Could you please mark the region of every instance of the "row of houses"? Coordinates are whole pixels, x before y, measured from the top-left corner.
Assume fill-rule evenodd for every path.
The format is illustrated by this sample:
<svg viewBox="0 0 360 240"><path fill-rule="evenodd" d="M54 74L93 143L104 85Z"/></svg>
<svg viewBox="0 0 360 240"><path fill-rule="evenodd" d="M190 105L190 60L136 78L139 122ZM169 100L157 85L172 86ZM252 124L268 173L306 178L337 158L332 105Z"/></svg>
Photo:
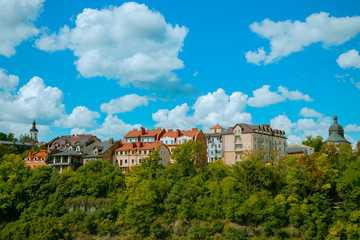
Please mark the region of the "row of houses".
<svg viewBox="0 0 360 240"><path fill-rule="evenodd" d="M273 129L268 124L258 125L250 125L241 123L227 129L223 128L218 124L210 129L210 133L203 133L202 129L193 128L189 130L170 129L166 130L161 128L153 129L147 129L143 128L130 130L121 140L114 141L113 137L104 142L92 134L58 136L47 143L47 150L42 150L38 152L29 152L29 155L25 158L26 164L32 168L39 165L51 165L55 170L61 171L66 168L76 169L90 161L100 159L108 161L111 164L116 164L125 173L130 172L133 166L141 164L142 160L148 156L152 151L158 149L161 160L161 164L166 165L174 160L171 156L174 148L183 143L190 140L197 142L203 143L204 147L197 162L195 163L196 167L204 167L208 162L213 162L217 159L221 159L227 164L233 164L242 160L245 151L258 151L263 153L264 157L264 161L269 161L272 155L276 157L284 156L286 149L286 139L284 131ZM33 124L32 132L36 131L35 125Z"/></svg>

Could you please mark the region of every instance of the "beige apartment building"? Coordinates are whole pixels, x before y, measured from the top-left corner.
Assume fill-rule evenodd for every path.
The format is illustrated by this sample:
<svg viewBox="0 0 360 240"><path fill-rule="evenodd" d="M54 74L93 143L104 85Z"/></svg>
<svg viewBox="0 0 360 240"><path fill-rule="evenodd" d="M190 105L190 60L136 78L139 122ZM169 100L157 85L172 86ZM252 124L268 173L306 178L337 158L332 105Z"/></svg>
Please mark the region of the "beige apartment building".
<svg viewBox="0 0 360 240"><path fill-rule="evenodd" d="M223 158L225 163L230 165L243 160L244 154L247 151L252 151L265 153L263 158L265 162L269 161L273 154L277 160L280 156L284 156L286 152L286 141L285 132L281 130L272 129L269 124L255 125L250 125L241 123L229 128L223 135Z"/></svg>
<svg viewBox="0 0 360 240"><path fill-rule="evenodd" d="M114 151L115 153L113 157L113 162L119 166L123 173L130 173L133 166L138 165L142 163L142 159L148 157L151 152L159 148L159 156L162 158L159 164L166 165L170 162L170 158L171 154L169 148L165 145L161 143L157 142L156 143L152 142L147 143L141 142L130 142L128 143L120 143L120 146Z"/></svg>

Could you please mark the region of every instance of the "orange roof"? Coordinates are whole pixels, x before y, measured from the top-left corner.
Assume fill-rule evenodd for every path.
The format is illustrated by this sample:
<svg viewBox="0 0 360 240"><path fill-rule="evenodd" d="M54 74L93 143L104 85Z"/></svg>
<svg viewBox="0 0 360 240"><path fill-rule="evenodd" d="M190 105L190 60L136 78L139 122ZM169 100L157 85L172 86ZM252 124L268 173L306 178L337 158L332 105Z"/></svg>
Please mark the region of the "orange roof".
<svg viewBox="0 0 360 240"><path fill-rule="evenodd" d="M47 156L47 151L45 150L41 150L37 152L35 152L33 153L30 149L28 156L24 158L27 160L27 158L31 158L29 159L31 160L36 157L39 159L41 159L43 156L46 160Z"/></svg>
<svg viewBox="0 0 360 240"><path fill-rule="evenodd" d="M210 129L222 129L222 127L218 124L215 125L215 126Z"/></svg>
<svg viewBox="0 0 360 240"><path fill-rule="evenodd" d="M128 132L124 137L125 138L133 138L140 137L144 136L155 137L163 132L165 132L165 130L160 128L156 129L154 129L146 130L146 129L142 127L138 130L139 129L133 129L133 130Z"/></svg>
<svg viewBox="0 0 360 240"><path fill-rule="evenodd" d="M184 131L182 131L182 136L195 137L199 134L201 130L196 129L198 128L193 128L192 130Z"/></svg>
<svg viewBox="0 0 360 240"><path fill-rule="evenodd" d="M162 137L163 139L163 137L167 137L176 138L181 136L181 131L177 129L176 131L171 130L173 129L168 129L168 131L166 131Z"/></svg>
<svg viewBox="0 0 360 240"><path fill-rule="evenodd" d="M148 150L155 149L163 144L160 142L153 142L151 143L121 143L121 146L114 151L121 151L138 150Z"/></svg>
<svg viewBox="0 0 360 240"><path fill-rule="evenodd" d="M155 149L161 146L163 144L158 142L156 143L147 143L143 145L143 146L138 149L140 150L150 150Z"/></svg>

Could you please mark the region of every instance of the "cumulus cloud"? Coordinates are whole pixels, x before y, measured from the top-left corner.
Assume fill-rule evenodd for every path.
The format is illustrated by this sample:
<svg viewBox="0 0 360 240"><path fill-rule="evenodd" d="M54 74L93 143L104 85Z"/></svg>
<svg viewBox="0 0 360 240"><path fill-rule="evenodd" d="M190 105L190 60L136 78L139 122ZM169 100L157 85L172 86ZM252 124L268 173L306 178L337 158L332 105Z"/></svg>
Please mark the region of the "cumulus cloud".
<svg viewBox="0 0 360 240"><path fill-rule="evenodd" d="M139 129L141 126L141 124L137 124L131 125L133 124L127 124L116 116L110 115L108 115L105 119L102 125L98 128L89 132L90 133L95 135L99 135L101 138L112 137L118 138L120 139L129 131L135 128Z"/></svg>
<svg viewBox="0 0 360 240"><path fill-rule="evenodd" d="M360 132L360 126L359 126L356 124L350 124L346 126L345 126L344 130L347 132Z"/></svg>
<svg viewBox="0 0 360 240"><path fill-rule="evenodd" d="M161 109L152 115L153 120L157 122L156 127L170 128L189 129L194 126L201 125L205 131L208 131L210 127L214 126L217 122L221 125L230 126L240 122L251 123L251 115L245 111L247 99L247 95L240 92L233 92L230 96L226 94L224 90L220 88L217 91L198 97L194 105L190 108L187 103L176 106L173 110Z"/></svg>
<svg viewBox="0 0 360 240"><path fill-rule="evenodd" d="M279 95L278 93L270 91L270 86L268 85L264 85L263 87L255 90L253 92L254 97L250 97L248 100L248 104L253 107L264 107L273 104L285 101L285 97Z"/></svg>
<svg viewBox="0 0 360 240"><path fill-rule="evenodd" d="M301 116L306 117L314 117L318 118L323 116L324 115L318 112L313 109L305 107L301 109L300 114Z"/></svg>
<svg viewBox="0 0 360 240"><path fill-rule="evenodd" d="M264 85L264 86L260 88L253 91L253 97L250 97L247 102L249 106L256 107L263 107L267 106L288 100L297 100L312 101L312 100L309 96L298 91L299 90L293 91L289 91L288 88L281 86L278 88L277 92L274 92L270 91L270 86L268 85Z"/></svg>
<svg viewBox="0 0 360 240"><path fill-rule="evenodd" d="M176 83L176 87L180 86L179 80L173 70L184 68L183 61L177 57L182 48L183 43L188 31L187 27L174 26L166 22L164 17L161 13L151 10L143 4L129 2L117 7L110 7L99 10L95 9L85 9L77 16L74 29L64 25L57 34L46 34L36 41L36 47L49 52L54 51L68 49L72 50L77 58L76 67L82 76L87 77L103 76L108 78L119 79L122 85L132 84L136 87L147 88L162 87Z"/></svg>
<svg viewBox="0 0 360 240"><path fill-rule="evenodd" d="M0 55L3 55L7 57L13 56L16 52L15 48L23 41L28 39L38 34L39 30L35 27L33 23L38 17L43 7L44 0L0 0Z"/></svg>
<svg viewBox="0 0 360 240"><path fill-rule="evenodd" d="M79 106L75 108L74 108L71 114L62 116L61 119L55 121L55 125L70 128L74 128L85 127L83 128L89 127L93 127L96 123L96 119L100 117L100 114L94 111L90 111L89 109L84 106Z"/></svg>
<svg viewBox="0 0 360 240"><path fill-rule="evenodd" d="M15 137L19 138L20 135L24 135L25 134L29 135L30 132L29 132L32 126L32 122L26 123L20 123L8 121L0 121L0 131L6 133L14 133ZM36 127L39 131L38 134L38 138L39 142L44 141L50 137L51 133L50 128L48 125L44 125L36 123Z"/></svg>
<svg viewBox="0 0 360 240"><path fill-rule="evenodd" d="M17 86L19 82L19 78L17 76L9 74L8 76L5 71L6 70L0 69L0 89L4 89L6 91L12 90Z"/></svg>
<svg viewBox="0 0 360 240"><path fill-rule="evenodd" d="M328 137L328 130L333 121L331 117L327 117L320 113L319 113L312 109L308 108L302 108L299 114L306 118L301 118L294 122L291 121L285 114L277 116L270 121L273 128L284 130L288 139L288 143L300 143L307 138L305 136L321 136L325 139L329 138Z"/></svg>
<svg viewBox="0 0 360 240"><path fill-rule="evenodd" d="M64 110L64 105L62 104L63 94L61 90L55 87L46 86L41 78L37 77L33 77L29 82L20 88L17 92L13 94L6 92L0 93L0 102L1 108L0 121L5 121L19 123L27 123L32 122L35 118L38 122L49 123L61 117Z"/></svg>
<svg viewBox="0 0 360 240"><path fill-rule="evenodd" d="M266 52L263 47L259 48L255 51L250 51L246 53L246 58L248 62L258 64L262 63L266 64L273 63L293 53L301 51L306 47L312 44L321 42L324 46L340 45L354 37L360 32L360 16L338 18L329 16L329 13L321 12L319 13L315 13L306 18L305 22L288 20L276 22L266 19L259 23L255 22L250 25L250 29L263 38L270 40L270 53Z"/></svg>
<svg viewBox="0 0 360 240"><path fill-rule="evenodd" d="M296 123L291 122L291 120L285 115L278 115L278 116L270 120L271 127L275 129L277 129L285 131L285 133L289 133L296 127Z"/></svg>
<svg viewBox="0 0 360 240"><path fill-rule="evenodd" d="M112 99L109 103L105 103L101 104L101 111L111 115L111 114L115 114L124 112L128 112L133 110L137 107L143 106L147 106L148 104L148 98L144 96L140 96L136 94L130 94L118 98L116 99Z"/></svg>
<svg viewBox="0 0 360 240"><path fill-rule="evenodd" d="M281 86L278 88L278 92L281 93L282 96L290 100L303 100L307 102L313 101L314 100L310 98L309 95L307 95L302 93L297 90L293 91L289 91L288 88Z"/></svg>
<svg viewBox="0 0 360 240"><path fill-rule="evenodd" d="M360 59L359 52L354 49L352 49L347 52L342 54L338 57L337 62L340 67L344 69L349 68L360 68Z"/></svg>

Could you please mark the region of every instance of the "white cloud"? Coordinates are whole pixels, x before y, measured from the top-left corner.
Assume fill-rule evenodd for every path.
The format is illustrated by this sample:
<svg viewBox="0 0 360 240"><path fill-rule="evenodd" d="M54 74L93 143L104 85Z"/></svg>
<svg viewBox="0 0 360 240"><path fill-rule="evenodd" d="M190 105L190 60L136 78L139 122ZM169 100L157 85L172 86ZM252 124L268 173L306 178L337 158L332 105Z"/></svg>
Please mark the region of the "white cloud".
<svg viewBox="0 0 360 240"><path fill-rule="evenodd" d="M6 91L12 90L17 86L19 82L19 78L17 76L9 74L8 76L3 69L0 69L0 89L4 89Z"/></svg>
<svg viewBox="0 0 360 240"><path fill-rule="evenodd" d="M55 125L65 127L67 128L92 127L96 124L96 119L100 117L100 114L94 111L90 111L89 109L84 106L77 106L77 107L73 109L72 113L69 115L63 115L60 119L55 121Z"/></svg>
<svg viewBox="0 0 360 240"><path fill-rule="evenodd" d="M325 116L321 113L315 111L315 110L308 108L304 108L300 111L299 115L306 118L301 118L294 122L291 121L285 114L277 116L270 121L272 127L277 129L284 130L288 139L288 143L300 143L307 138L305 136L322 136L324 140L328 138L328 130L331 124L333 124L333 118Z"/></svg>
<svg viewBox="0 0 360 240"><path fill-rule="evenodd" d="M300 92L297 90L293 91L289 91L288 88L281 86L279 86L278 91L284 97L290 100L303 100L307 102L313 101L314 100L310 98L309 95L304 94Z"/></svg>
<svg viewBox="0 0 360 240"><path fill-rule="evenodd" d="M32 126L32 122L28 123L20 123L8 121L0 121L0 131L6 133L14 133L15 137L19 138L22 134L30 135L30 130ZM38 129L38 139L40 142L45 141L49 138L51 134L50 127L47 125L36 124L36 128Z"/></svg>
<svg viewBox="0 0 360 240"><path fill-rule="evenodd" d="M168 83L180 82L177 75L171 71L184 68L183 61L178 58L178 54L182 50L183 42L187 34L188 29L184 27L174 26L166 22L165 19L161 13L151 10L143 4L139 4L132 2L122 4L120 7L110 7L99 10L95 9L85 9L76 18L76 26L71 29L67 26L62 27L58 34L45 35L36 41L36 46L42 50L49 51L63 50L67 48L73 51L75 56L79 59L75 62L78 71L85 77L103 76L110 78L119 79L121 84L125 85L130 83L137 87L144 88L162 87Z"/></svg>
<svg viewBox="0 0 360 240"><path fill-rule="evenodd" d="M148 105L148 101L147 97L143 96L140 96L136 94L130 94L117 98L118 99L113 99L108 103L103 103L100 108L101 108L101 111L111 115L111 114L115 114L124 112L128 112L133 110L137 107L142 106L146 106Z"/></svg>
<svg viewBox="0 0 360 240"><path fill-rule="evenodd" d="M285 131L286 134L290 133L296 126L298 124L291 122L291 120L285 115L278 115L278 116L270 120L270 123L272 128L281 130Z"/></svg>
<svg viewBox="0 0 360 240"><path fill-rule="evenodd" d="M64 110L64 105L62 104L63 94L61 90L56 87L45 86L44 81L38 77L33 77L30 81L19 89L19 91L13 94L5 92L0 93L0 102L1 108L0 121L5 121L17 123L29 123L35 120L41 123L49 123L61 117Z"/></svg>
<svg viewBox="0 0 360 240"><path fill-rule="evenodd" d="M247 99L247 95L240 92L233 92L230 96L226 94L224 90L220 88L216 91L199 97L195 103L191 108L193 111L191 115L190 108L186 103L176 106L173 110L161 109L152 115L153 120L157 122L156 127L170 128L189 129L194 126L201 125L203 126L203 130L208 131L210 127L214 126L217 122L225 127L233 125L240 122L251 123L251 115L245 111Z"/></svg>
<svg viewBox="0 0 360 240"><path fill-rule="evenodd" d="M359 52L354 49L352 49L347 52L342 54L338 57L337 62L341 68L345 69L348 68L360 68L360 59Z"/></svg>
<svg viewBox="0 0 360 240"><path fill-rule="evenodd" d="M186 103L183 104L178 106L171 110L165 109L161 109L154 113L152 115L153 120L157 122L156 127L160 127L169 129L170 128L189 129L193 127L193 122L192 118L188 115L190 108Z"/></svg>
<svg viewBox="0 0 360 240"><path fill-rule="evenodd" d="M277 93L276 92L272 92L269 90L270 86L268 85L264 85L263 87L255 90L253 92L254 97L250 97L248 100L248 102L249 106L256 107L264 107L273 104L285 101L285 97L281 96Z"/></svg>
<svg viewBox="0 0 360 240"><path fill-rule="evenodd" d="M259 50L252 52L254 51L248 51L245 56L247 60L248 63L253 63L257 65L260 65L260 62L264 61L266 58L266 53L263 47L259 48L257 49Z"/></svg>
<svg viewBox="0 0 360 240"><path fill-rule="evenodd" d="M306 117L314 117L319 118L323 116L324 115L318 112L313 109L305 107L301 109L300 114L301 116Z"/></svg>
<svg viewBox="0 0 360 240"><path fill-rule="evenodd" d="M109 115L108 115L102 125L97 129L88 132L95 135L99 135L102 138L113 137L121 139L127 132L135 128L139 129L141 126L141 124L134 124L136 125L127 124L120 119L119 120L117 116ZM77 130L80 131L82 130Z"/></svg>
<svg viewBox="0 0 360 240"><path fill-rule="evenodd" d="M254 96L249 98L247 102L249 106L256 107L263 107L267 106L288 100L297 100L312 101L312 100L309 96L298 91L299 90L293 91L289 91L288 88L281 86L280 85L277 91L278 92L274 92L270 91L270 86L268 85L264 85L264 86L260 88L253 91Z"/></svg>
<svg viewBox="0 0 360 240"><path fill-rule="evenodd" d="M0 55L5 55L3 56L10 57L16 53L15 47L19 45L23 41L28 39L38 34L39 30L35 27L33 23L38 17L43 7L44 0L0 0Z"/></svg>
<svg viewBox="0 0 360 240"><path fill-rule="evenodd" d="M288 20L276 22L266 19L259 23L256 22L250 25L250 29L262 37L270 41L270 52L266 53L263 48L260 48L256 51L249 51L246 56L248 62L258 64L262 63L267 64L275 62L286 56L296 52L302 51L306 47L314 43L322 42L325 46L340 45L354 37L360 32L360 16L350 17L341 17L343 18L329 17L329 13L322 12L313 14L306 18L305 22Z"/></svg>
<svg viewBox="0 0 360 240"><path fill-rule="evenodd" d="M346 126L345 126L344 130L347 132L360 132L360 126L359 126L356 124L350 124Z"/></svg>

